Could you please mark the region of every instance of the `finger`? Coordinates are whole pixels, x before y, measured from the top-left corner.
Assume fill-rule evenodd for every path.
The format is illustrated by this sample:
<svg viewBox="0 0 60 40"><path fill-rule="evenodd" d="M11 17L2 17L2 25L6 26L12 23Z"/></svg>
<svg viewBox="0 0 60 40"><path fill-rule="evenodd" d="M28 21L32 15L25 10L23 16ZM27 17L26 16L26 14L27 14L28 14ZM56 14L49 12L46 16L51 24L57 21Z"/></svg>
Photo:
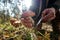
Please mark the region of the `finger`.
<svg viewBox="0 0 60 40"><path fill-rule="evenodd" d="M47 22L47 18L48 20L47 16L45 16L42 21L45 22Z"/></svg>
<svg viewBox="0 0 60 40"><path fill-rule="evenodd" d="M32 27L32 23L23 23L23 25L25 25L27 27Z"/></svg>
<svg viewBox="0 0 60 40"><path fill-rule="evenodd" d="M30 18L28 17L24 18L27 20L30 20Z"/></svg>
<svg viewBox="0 0 60 40"><path fill-rule="evenodd" d="M46 17L48 21L50 21L54 19L56 17L53 12L50 12L45 18L46 20Z"/></svg>
<svg viewBox="0 0 60 40"><path fill-rule="evenodd" d="M55 19L56 16L55 15L54 16L52 12L52 16L51 14L49 18L51 19L49 19L50 21L54 19Z"/></svg>
<svg viewBox="0 0 60 40"><path fill-rule="evenodd" d="M32 27L32 23L27 23L26 26L28 27Z"/></svg>
<svg viewBox="0 0 60 40"><path fill-rule="evenodd" d="M25 18L21 20L24 21L26 23L31 23L33 21L29 18Z"/></svg>
<svg viewBox="0 0 60 40"><path fill-rule="evenodd" d="M45 18L49 18L55 15L54 14L52 11L48 11L50 12L48 14L43 17Z"/></svg>
<svg viewBox="0 0 60 40"><path fill-rule="evenodd" d="M31 20L25 20L27 19L23 20L25 23L31 23Z"/></svg>
<svg viewBox="0 0 60 40"><path fill-rule="evenodd" d="M56 16L49 19L50 22L51 20L55 19Z"/></svg>
<svg viewBox="0 0 60 40"><path fill-rule="evenodd" d="M54 8L50 8L51 11L55 13L55 9Z"/></svg>
<svg viewBox="0 0 60 40"><path fill-rule="evenodd" d="M21 18L21 22L24 23L24 18Z"/></svg>
<svg viewBox="0 0 60 40"><path fill-rule="evenodd" d="M42 13L42 16L45 16L47 14L48 10L49 9L45 9Z"/></svg>
<svg viewBox="0 0 60 40"><path fill-rule="evenodd" d="M28 16L32 17L35 16L35 13L31 11L26 11L21 15L24 17L30 17Z"/></svg>
<svg viewBox="0 0 60 40"><path fill-rule="evenodd" d="M23 21L26 19L22 18L22 21L23 25L27 26L28 27L32 27L32 23L27 21L28 22Z"/></svg>
<svg viewBox="0 0 60 40"><path fill-rule="evenodd" d="M53 16L51 12L49 13L43 17L43 22L45 22L49 21L49 19Z"/></svg>
<svg viewBox="0 0 60 40"><path fill-rule="evenodd" d="M24 18L21 18L21 21L23 25L26 25L25 21L24 23Z"/></svg>
<svg viewBox="0 0 60 40"><path fill-rule="evenodd" d="M25 18L21 18L21 21L25 20L23 19Z"/></svg>

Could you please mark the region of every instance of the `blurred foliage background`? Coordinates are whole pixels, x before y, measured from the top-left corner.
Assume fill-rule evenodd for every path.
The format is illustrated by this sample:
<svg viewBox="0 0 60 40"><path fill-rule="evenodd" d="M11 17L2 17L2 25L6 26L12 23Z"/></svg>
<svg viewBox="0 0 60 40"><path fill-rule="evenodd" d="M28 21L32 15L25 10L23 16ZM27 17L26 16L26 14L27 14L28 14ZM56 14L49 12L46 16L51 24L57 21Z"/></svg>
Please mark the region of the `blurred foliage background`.
<svg viewBox="0 0 60 40"><path fill-rule="evenodd" d="M15 17L15 19L18 13L18 18L20 18L22 13L22 10L27 10L29 9L29 6L28 9L26 8L26 4L25 6L23 2L22 1L24 0L0 0L0 40L21 40L19 39L23 40L50 40L50 35L49 37L50 34L48 32L48 35L46 31L46 34L43 34L37 31L33 28L29 29L31 28L26 28L21 22L22 25L18 27L17 28L11 25L10 20L11 17ZM39 39L37 39L37 38L38 38Z"/></svg>

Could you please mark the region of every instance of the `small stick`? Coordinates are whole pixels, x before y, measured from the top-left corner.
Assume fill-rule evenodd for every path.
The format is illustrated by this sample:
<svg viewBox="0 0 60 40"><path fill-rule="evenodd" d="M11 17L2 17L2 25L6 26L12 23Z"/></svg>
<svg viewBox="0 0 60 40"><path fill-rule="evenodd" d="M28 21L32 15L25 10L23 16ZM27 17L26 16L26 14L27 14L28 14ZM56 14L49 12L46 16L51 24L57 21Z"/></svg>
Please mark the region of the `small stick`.
<svg viewBox="0 0 60 40"><path fill-rule="evenodd" d="M36 25L36 27L40 24L43 18L41 18Z"/></svg>

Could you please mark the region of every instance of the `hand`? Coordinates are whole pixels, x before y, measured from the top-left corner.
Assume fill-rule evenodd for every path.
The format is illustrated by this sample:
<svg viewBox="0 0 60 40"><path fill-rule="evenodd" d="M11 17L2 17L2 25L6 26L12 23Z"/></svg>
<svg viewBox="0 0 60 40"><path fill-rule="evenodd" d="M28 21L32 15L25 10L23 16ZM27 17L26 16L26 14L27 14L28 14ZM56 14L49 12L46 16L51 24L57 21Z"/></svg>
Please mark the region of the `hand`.
<svg viewBox="0 0 60 40"><path fill-rule="evenodd" d="M34 20L30 17L35 16L35 13L31 11L27 11L23 13L22 16L21 20L23 24L27 27L32 27L34 23Z"/></svg>
<svg viewBox="0 0 60 40"><path fill-rule="evenodd" d="M24 26L25 25L26 27L30 27L29 28L33 26L32 20L28 17L24 18L21 18L21 20Z"/></svg>
<svg viewBox="0 0 60 40"><path fill-rule="evenodd" d="M52 20L55 19L56 15L55 17L56 12L55 14L55 9L53 8L47 8L49 9L45 9L42 13L43 22L47 22Z"/></svg>
<svg viewBox="0 0 60 40"><path fill-rule="evenodd" d="M35 13L31 11L27 11L23 13L22 16L24 18L21 18L21 22L27 27L32 27L34 23L34 21L31 17L35 15ZM18 27L20 23L20 20L14 19L16 18L11 18L10 21L13 26Z"/></svg>

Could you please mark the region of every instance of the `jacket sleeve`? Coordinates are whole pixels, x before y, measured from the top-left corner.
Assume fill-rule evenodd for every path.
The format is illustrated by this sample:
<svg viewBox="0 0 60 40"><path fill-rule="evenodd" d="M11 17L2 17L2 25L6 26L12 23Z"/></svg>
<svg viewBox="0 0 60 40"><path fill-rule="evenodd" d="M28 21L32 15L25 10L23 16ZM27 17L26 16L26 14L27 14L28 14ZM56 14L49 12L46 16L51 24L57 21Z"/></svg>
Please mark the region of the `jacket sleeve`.
<svg viewBox="0 0 60 40"><path fill-rule="evenodd" d="M49 8L53 7L58 11L59 11L60 5L60 0L49 0L48 7Z"/></svg>
<svg viewBox="0 0 60 40"><path fill-rule="evenodd" d="M50 5L50 7L54 7L55 8L57 12L56 13L56 18L55 19L51 21L53 27L53 31L57 34L60 34L60 28L59 30L60 26L58 26L58 25L60 21L60 14L59 10L60 6L60 0L56 0L53 4Z"/></svg>

